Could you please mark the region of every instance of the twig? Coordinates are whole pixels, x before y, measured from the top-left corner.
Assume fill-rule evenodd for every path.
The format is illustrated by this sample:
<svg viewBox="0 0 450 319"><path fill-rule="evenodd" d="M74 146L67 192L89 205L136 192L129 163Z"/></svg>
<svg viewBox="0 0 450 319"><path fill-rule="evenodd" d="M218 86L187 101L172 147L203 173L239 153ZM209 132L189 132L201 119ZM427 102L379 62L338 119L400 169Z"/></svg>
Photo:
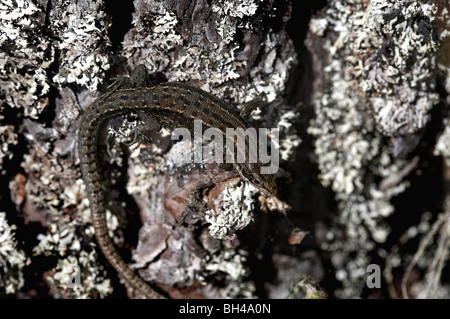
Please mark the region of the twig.
<svg viewBox="0 0 450 319"><path fill-rule="evenodd" d="M446 219L445 223L441 229L438 246L432 263L429 267L427 273L430 278L427 287L426 298L435 298L439 285L439 280L441 276L442 270L447 259L449 254L450 240L450 213L447 212L444 217Z"/></svg>
<svg viewBox="0 0 450 319"><path fill-rule="evenodd" d="M409 299L406 287L407 281L412 270L417 263L420 258L423 254L426 248L430 243L442 224L446 221L444 217L448 214L441 214L438 218L433 224L430 230L425 237L421 242L419 247L417 251L414 255L413 259L407 268L401 284L402 295L404 299Z"/></svg>

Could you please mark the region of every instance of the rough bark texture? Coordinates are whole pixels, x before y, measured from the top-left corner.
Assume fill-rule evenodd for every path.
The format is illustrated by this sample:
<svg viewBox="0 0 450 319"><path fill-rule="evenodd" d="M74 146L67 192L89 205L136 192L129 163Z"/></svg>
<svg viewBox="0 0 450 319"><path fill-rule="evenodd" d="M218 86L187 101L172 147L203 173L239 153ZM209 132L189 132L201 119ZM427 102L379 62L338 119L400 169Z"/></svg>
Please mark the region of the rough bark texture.
<svg viewBox="0 0 450 319"><path fill-rule="evenodd" d="M450 297L446 263L450 246L447 163L450 159L450 119L448 112L450 85L449 8L446 1L337 0L307 3L286 0L164 1L135 1L115 7L112 1L20 1L0 3L0 188L0 294L21 297L85 298L131 297L96 247L85 190L80 176L76 140L80 114L116 77L125 75L140 63L163 79L190 83L234 104L237 110L253 99L265 100L249 119L252 126L278 128L280 140L279 196L293 208L285 215L269 211L253 189L235 173L212 165L181 165L178 158L190 150L189 142L173 144L165 131L137 149L126 147L127 138L116 125L105 126L103 144L105 198L108 204L111 234L121 254L142 277L175 298L292 298L353 297L371 298ZM380 266L380 288L372 288L370 265Z"/></svg>

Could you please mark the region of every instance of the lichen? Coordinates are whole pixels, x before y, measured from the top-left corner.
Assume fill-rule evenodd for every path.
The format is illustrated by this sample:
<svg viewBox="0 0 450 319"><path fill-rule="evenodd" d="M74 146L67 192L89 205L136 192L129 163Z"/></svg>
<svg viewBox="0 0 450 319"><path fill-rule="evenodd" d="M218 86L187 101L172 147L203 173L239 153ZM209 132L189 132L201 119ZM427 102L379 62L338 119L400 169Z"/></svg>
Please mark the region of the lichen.
<svg viewBox="0 0 450 319"><path fill-rule="evenodd" d="M264 44L261 54L264 58L260 63L250 70L250 74L252 82L242 88L236 87L240 89L231 95L236 97L240 101L247 102L257 98L264 97L268 103L274 101L278 96L279 98L281 92L284 92L290 68L293 66L296 61L296 55L290 42L286 43L282 55L279 54L279 50L280 42L287 40L285 39L279 39L269 32L264 40Z"/></svg>
<svg viewBox="0 0 450 319"><path fill-rule="evenodd" d="M289 298L292 299L298 299L301 295L305 299L327 299L327 294L318 288L316 283L310 277L304 276L290 289Z"/></svg>
<svg viewBox="0 0 450 319"><path fill-rule="evenodd" d="M22 270L28 261L27 257L22 249L18 248L18 244L15 235L16 225L9 225L6 219L6 212L0 212L0 288L5 289L6 294L11 294L16 292L24 286L24 276Z"/></svg>
<svg viewBox="0 0 450 319"><path fill-rule="evenodd" d="M106 72L110 67L107 49L110 44L106 35L107 29L107 21L105 18L106 14L103 10L103 3L101 1L81 6L79 4L69 4L60 10L51 11L62 16L54 16L54 22L53 27L56 31L60 40L56 46L61 55L60 60L59 71L51 80L60 85L74 83L88 88L93 91L102 83Z"/></svg>
<svg viewBox="0 0 450 319"><path fill-rule="evenodd" d="M228 238L230 234L245 227L253 220L253 216L252 212L254 208L254 201L253 196L257 191L257 189L247 183L231 188L225 188L220 197L216 199L215 203L216 209L206 211L204 216L205 220L209 225L208 227L211 236L220 239Z"/></svg>
<svg viewBox="0 0 450 319"><path fill-rule="evenodd" d="M356 33L355 42L355 52L364 62L360 70L355 64L359 77L364 81L360 84L368 95L374 110L378 128L387 134L391 135L400 131L411 133L419 130L427 124L430 118L429 111L439 101L439 96L434 90L436 86L435 77L436 58L435 54L439 46L438 39L433 22L437 8L435 4L424 1L415 1L405 0L392 3L385 0L371 1L371 6L367 11L367 16L364 30ZM370 45L367 47L363 45L370 35ZM370 34L365 30L375 30L374 35Z"/></svg>
<svg viewBox="0 0 450 319"><path fill-rule="evenodd" d="M80 184L71 179L74 169L70 161L60 159L53 154L44 156L46 152L42 146L31 150L30 154L26 154L22 163L26 173L30 174L30 178L27 181L25 187L28 199L32 202L34 206L45 210L55 215L62 215L61 207L65 208L76 204L78 199L76 194L80 189ZM59 187L64 190L60 192L55 191Z"/></svg>
<svg viewBox="0 0 450 319"><path fill-rule="evenodd" d="M328 26L328 22L326 18L316 18L314 17L310 19L309 24L309 31L318 36L324 36L325 32L326 31Z"/></svg>
<svg viewBox="0 0 450 319"><path fill-rule="evenodd" d="M5 96L4 100L10 107L23 108L25 115L35 118L43 111L48 104L45 97L50 88L46 69L54 59L54 52L50 41L40 35L39 31L42 23L42 11L30 1L24 0L17 1L1 1L0 6L0 85Z"/></svg>
<svg viewBox="0 0 450 319"><path fill-rule="evenodd" d="M339 224L345 228L345 235L337 242L336 234L327 234L328 240L322 244L322 248L333 252L332 262L337 271L336 278L343 283L343 288L337 291L336 295L345 298L359 296L362 288L366 265L370 260L368 253L376 244L385 242L390 231L385 219L395 211L388 199L406 190L407 183L402 180L386 189L375 183L374 178L386 179L400 173L409 163L395 157L378 132L390 136L414 133L426 126L430 118L430 109L439 101L435 90L435 54L438 45L433 24L434 5L424 1L371 1L368 7L364 1L355 0L341 1L331 1L323 16L313 19L310 24L310 31L317 36L327 36L324 47L329 57L329 63L325 68L325 88L315 96L316 115L307 131L315 137L315 151L320 171L320 180L324 186L331 187L339 204ZM375 121L373 126L370 121L372 114ZM331 31L334 37L328 37Z"/></svg>
<svg viewBox="0 0 450 319"><path fill-rule="evenodd" d="M443 132L439 135L434 151L434 155L439 156L437 155L442 155L446 161L448 166L449 164L450 166L450 119L445 119L444 122L444 128Z"/></svg>
<svg viewBox="0 0 450 319"><path fill-rule="evenodd" d="M214 3L212 7L212 11L217 12L222 12L226 15L236 18L242 18L245 16L253 16L258 8L258 5L252 0L245 0L239 1L229 0L225 0L220 3L220 5Z"/></svg>
<svg viewBox="0 0 450 319"><path fill-rule="evenodd" d="M436 84L433 70L435 66L435 54L439 44L435 29L433 25L436 8L434 4L421 1L402 0L394 3L384 0L371 1L367 9L360 14L356 14L350 9L351 5L360 6L362 1L335 1L331 9L327 10L327 17L323 18L312 19L310 24L311 32L322 35L325 26L330 30L339 30L339 36L335 42L329 45L330 55L339 55L346 49L350 54L344 58L348 64L346 71L346 78L360 81L359 86L365 95L365 102L373 108L378 130L388 135L393 135L399 132L406 133L412 133L424 127L429 120L429 110L438 102L438 96L434 89Z"/></svg>
<svg viewBox="0 0 450 319"><path fill-rule="evenodd" d="M145 4L141 3L142 7L137 5L132 22L135 27L132 31L127 34L124 40L124 49L122 54L132 64L136 65L141 64L145 64L150 72L162 72L167 69L172 61L170 57L166 53L178 45L182 45L182 37L174 31L174 26L177 24L178 20L175 14L166 9L162 6L151 1ZM136 53L145 50L152 50L152 55L139 57ZM150 32L149 27L150 23L154 24Z"/></svg>
<svg viewBox="0 0 450 319"><path fill-rule="evenodd" d="M213 13L212 22L216 28L212 30L201 24L192 26L188 45L175 27L179 24L175 14L156 1L149 1L144 4L139 4L133 16L134 29L126 35L124 42L124 55L132 65L145 64L151 72L164 72L169 81L199 80L202 84L201 88L221 97L228 97L239 103L244 103L262 95L270 102L274 100L279 92L283 92L289 69L296 57L292 42L274 33L270 29L265 37L261 55L261 63L244 72L250 76L251 82L245 85L224 85L233 80L242 77L242 73L248 67L246 59L242 56L242 52L251 51L251 48L241 47L236 41L234 36L238 30L242 32L251 32L255 27L251 22L241 23L247 18L255 15L257 5L253 1L245 0L230 1L222 5L212 4L210 9ZM281 41L286 41L284 49L286 56L279 56L279 46ZM201 58L204 49L208 49L208 59ZM208 43L203 42L205 37L209 39ZM143 54L149 50L153 54ZM148 28L150 21L153 26Z"/></svg>
<svg viewBox="0 0 450 319"><path fill-rule="evenodd" d="M4 101L11 107L22 109L25 116L36 119L49 104L47 96L50 90L50 82L60 84L75 83L93 90L101 83L106 71L109 67L109 57L106 50L109 44L106 34L107 20L104 13L101 9L101 1L72 4L64 4L52 3L52 8L47 11L46 4L35 5L32 1L21 0L17 1L3 1L0 5L0 83L4 96ZM49 69L55 58L57 50L60 58L59 72L49 80ZM55 36L55 41L46 36L51 33ZM49 25L44 21L48 17Z"/></svg>
<svg viewBox="0 0 450 319"><path fill-rule="evenodd" d="M202 271L199 275L199 279L201 282L206 278L214 274L220 273L225 275L228 283L226 287L222 287L221 291L207 292L217 298L255 298L255 292L256 288L253 282L245 280L250 272L246 263L248 252L244 250L236 250L230 245L225 244L225 246L218 254L213 256L205 262ZM203 289L207 290L212 288L207 286Z"/></svg>
<svg viewBox="0 0 450 319"><path fill-rule="evenodd" d="M112 293L112 290L109 279L105 279L105 274L102 274L102 267L92 262L98 257L93 249L90 253L82 251L78 257L70 256L58 260L56 267L51 271L54 273L46 278L52 287L60 289L72 298L85 299L96 297L103 298Z"/></svg>
<svg viewBox="0 0 450 319"><path fill-rule="evenodd" d="M3 125L5 126L0 126L0 169L3 165L4 158L5 159L11 159L13 155L13 153L10 148L10 145L17 145L18 141L18 135L14 130L14 126L10 125ZM3 118L0 114L0 120Z"/></svg>
<svg viewBox="0 0 450 319"><path fill-rule="evenodd" d="M67 297L78 298L93 298L105 293L106 277L102 267L98 262L94 242L94 230L91 221L87 197L80 201L80 194L86 193L84 184L75 171L72 161L56 155L61 151L58 146L49 150L48 142L44 143L35 135L27 135L34 143L24 158L22 165L27 176L25 187L27 202L25 213L28 218L36 218L35 210L45 212L36 221L40 222L48 227L46 233L42 233L37 236L38 243L33 248L33 253L37 256L58 256L58 263L46 277L48 285L56 289L50 291L57 297L62 291ZM63 278L63 275L70 271L70 264L78 266L81 274L81 287L70 286L68 277ZM112 235L113 230L117 229L119 222L116 216L107 211L108 227ZM15 180L10 183L10 190L21 189ZM57 133L53 130L41 131L41 137L45 134L53 135ZM116 206L116 210L121 208ZM91 242L87 246L86 242Z"/></svg>
<svg viewBox="0 0 450 319"><path fill-rule="evenodd" d="M37 238L39 242L32 250L35 255L53 256L58 255L58 262L46 279L50 287L57 288L61 290L66 296L73 298L89 298L104 297L112 292L109 279L102 265L98 263L98 257L92 241L94 237L94 229L92 225L86 225L90 220L87 199L79 207L79 218L72 220L66 216L57 214L53 214L53 220L46 234L39 234ZM107 216L108 228L111 236L119 224L116 217L107 210ZM90 238L90 248L82 248L85 244L86 237ZM83 235L78 231L83 228Z"/></svg>

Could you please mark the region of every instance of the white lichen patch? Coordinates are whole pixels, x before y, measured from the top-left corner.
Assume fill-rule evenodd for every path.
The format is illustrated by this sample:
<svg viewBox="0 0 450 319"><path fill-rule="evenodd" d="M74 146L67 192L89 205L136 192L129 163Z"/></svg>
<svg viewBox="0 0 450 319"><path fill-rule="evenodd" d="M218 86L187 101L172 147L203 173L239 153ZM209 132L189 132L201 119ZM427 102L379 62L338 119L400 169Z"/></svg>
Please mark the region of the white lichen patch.
<svg viewBox="0 0 450 319"><path fill-rule="evenodd" d="M309 23L309 30L314 34L318 36L323 36L327 28L328 24L328 22L326 18L312 18Z"/></svg>
<svg viewBox="0 0 450 319"><path fill-rule="evenodd" d="M330 92L324 92L316 100L316 117L307 131L316 137L315 148L321 174L320 179L325 186L330 186L340 196L344 197L356 192L360 192L364 189L362 169L369 162L379 153L380 140L376 139L370 139L368 135L364 134L363 120L362 116L357 110L359 99L351 94L352 84L341 78L342 66L336 61L326 68L330 78Z"/></svg>
<svg viewBox="0 0 450 319"><path fill-rule="evenodd" d="M30 154L25 154L22 164L27 174L30 174L36 180L28 180L25 186L27 197L35 206L48 211L56 216L62 215L60 204L64 207L77 204L77 195L82 187L80 183L70 179L68 174L73 168L72 163L64 161L54 155L49 155L43 147L38 147L37 149L33 149ZM60 186L64 191L58 191ZM42 174L44 166L45 174Z"/></svg>
<svg viewBox="0 0 450 319"><path fill-rule="evenodd" d="M86 87L92 91L97 89L98 85L102 83L105 73L109 68L109 58L105 49L108 45L106 34L106 25L105 14L100 7L92 7L90 11L80 7L76 4L68 4L61 12L62 16L54 23L54 27L58 32L60 40L57 46L61 54L61 62L58 74L53 77L53 81L61 85L65 84L74 83Z"/></svg>
<svg viewBox="0 0 450 319"><path fill-rule="evenodd" d="M52 270L46 279L50 286L61 290L68 296L72 298L89 298L104 297L112 292L109 279L106 279L107 274L105 273L102 265L98 264L96 251L93 246L94 230L92 225L86 226L90 221L88 205L87 199L79 206L80 214L80 220L71 220L65 216L54 216L54 222L51 224L47 233L38 235L39 242L33 249L34 255L55 256L59 256L57 265ZM112 231L118 227L118 223L117 218L108 211L107 214L108 228L112 237ZM90 238L91 242L91 247L87 250L82 248L85 244L86 236ZM84 237L79 235L82 228Z"/></svg>
<svg viewBox="0 0 450 319"><path fill-rule="evenodd" d="M269 94L269 92L259 92L260 87L258 87L248 91L248 96L244 98L247 102L258 105L251 113L249 127L254 127L265 128L268 136L271 141L271 145L275 147L273 150L279 153L279 158L283 161L289 161L293 159L296 151L301 143L301 139L297 130L297 122L300 115L295 106L285 104L282 99L277 99L266 105L261 101L261 97L263 96L267 97L266 93ZM272 123L270 126L265 123ZM272 95L275 99L276 94ZM253 95L253 99L249 98ZM256 125L251 121L255 121ZM245 103L241 106L244 107ZM255 100L259 102L255 103ZM260 147L264 147L262 144Z"/></svg>
<svg viewBox="0 0 450 319"><path fill-rule="evenodd" d="M23 108L25 117L37 118L49 104L46 96L50 89L50 82L48 70L53 62L57 51L59 56L58 73L51 79L59 85L74 83L95 90L103 80L106 71L109 67L109 57L107 50L109 43L106 30L108 20L102 9L102 1L93 2L83 1L76 4L68 3L41 4L37 5L27 0L1 1L0 6L0 84L5 94L5 101L12 107Z"/></svg>
<svg viewBox="0 0 450 319"><path fill-rule="evenodd" d="M14 130L14 126L8 125L4 125L6 126L0 126L0 169L2 166L4 158L5 159L11 159L13 155L12 151L10 149L10 145L17 145L18 141L18 136L16 132ZM4 117L0 115L0 120Z"/></svg>
<svg viewBox="0 0 450 319"><path fill-rule="evenodd" d="M385 0L371 1L362 25L353 33L351 41L354 45L351 49L361 58L363 71L356 78L363 80L363 86L375 111L375 117L379 129L386 134L391 135L402 129L407 132L414 132L424 127L429 120L429 111L439 100L438 94L434 92L435 84L434 68L436 68L435 53L438 48L438 39L433 26L437 9L435 4L424 1L415 1L405 0L392 2Z"/></svg>
<svg viewBox="0 0 450 319"><path fill-rule="evenodd" d="M84 198L78 206L78 211L75 220L53 207L51 211L51 221L47 233L37 235L38 243L33 249L34 255L58 256L58 262L46 278L50 286L62 292L71 298L92 298L103 297L112 292L112 288L102 265L98 263L94 242L95 231L92 225L88 199ZM78 197L73 195L86 192L84 183L79 179L61 195L66 206L76 205ZM118 218L108 210L106 211L109 234L112 237L119 224ZM50 205L44 200L42 204ZM88 248L85 243L89 242Z"/></svg>
<svg viewBox="0 0 450 319"><path fill-rule="evenodd" d="M212 85L217 84L221 84L234 79L240 78L239 71L246 66L244 62L236 62L235 55L235 51L239 48L235 45L231 46L228 52L215 52L211 55L210 60L212 66L211 71L211 75L209 81Z"/></svg>
<svg viewBox="0 0 450 319"><path fill-rule="evenodd" d="M149 2L153 9L146 12L141 12L139 7L134 14L132 23L135 25L135 31L125 37L123 56L136 64L145 64L151 72L161 72L167 69L171 62L173 62L167 52L179 45L183 43L181 36L175 31L174 27L178 22L176 15L172 12L166 9L161 5ZM144 57L135 62L135 52L141 50L147 50L151 50L152 54ZM153 25L150 33L148 29L148 23L150 20Z"/></svg>
<svg viewBox="0 0 450 319"><path fill-rule="evenodd" d="M97 258L95 251L93 249L90 253L83 251L81 252L79 257L69 256L63 259L58 259L58 264L53 270L53 275L46 277L51 286L59 288L72 298L81 299L86 299L94 297L98 297L103 298L112 293L112 290L109 279L105 279L101 274L103 270L101 266L96 265L92 261Z"/></svg>
<svg viewBox="0 0 450 319"><path fill-rule="evenodd" d="M45 38L39 36L39 31L43 22L40 19L41 10L34 4L27 0L9 1L0 2L0 85L5 96L4 98L8 105L12 107L23 108L25 116L29 116L35 118L41 113L48 104L44 97L48 92L50 88L46 70L53 60L54 51L51 47L51 43Z"/></svg>
<svg viewBox="0 0 450 319"><path fill-rule="evenodd" d="M35 26L32 18L39 10L32 2L27 0L11 1L5 0L0 3L0 46L3 46L12 43L18 48L27 49L30 44L30 38L27 37L28 33L24 32L27 27L31 29ZM1 73L5 74L5 69L1 68ZM6 53L3 51L2 55Z"/></svg>
<svg viewBox="0 0 450 319"><path fill-rule="evenodd" d="M220 2L220 6L217 2L212 5L212 11L217 12L221 12L232 17L237 18L242 18L245 16L251 16L255 14L258 7L255 0L238 0L240 1L232 0L226 0Z"/></svg>
<svg viewBox="0 0 450 319"><path fill-rule="evenodd" d="M274 123L275 123L268 133L268 135L271 141L271 145L276 148L270 150L279 153L279 160L284 161L288 161L292 160L301 142L297 128L296 121L298 120L299 114L294 107L284 104L281 100L277 100L269 105L269 109L263 113ZM253 119L260 120L260 110L258 109L252 113ZM261 144L260 147L264 147Z"/></svg>
<svg viewBox="0 0 450 319"><path fill-rule="evenodd" d="M209 210L205 212L204 218L207 223L210 224L208 227L210 235L216 238L221 239L228 238L230 234L247 226L253 220L253 216L252 212L254 207L254 202L253 195L257 192L256 188L247 183L244 183L233 188L228 187L224 190L219 198L215 201L216 210Z"/></svg>
<svg viewBox="0 0 450 319"><path fill-rule="evenodd" d="M36 254L41 254L50 255L56 251L58 255L63 256L67 255L68 251L73 250L79 250L80 244L79 239L75 237L75 225L70 225L62 223L55 223L50 226L49 232L46 234L39 234L37 238L39 241L38 245L34 247L33 252Z"/></svg>
<svg viewBox="0 0 450 319"><path fill-rule="evenodd" d="M0 212L0 288L5 290L6 294L10 294L14 293L22 288L24 284L24 278L22 270L28 261L28 259L23 250L19 249L15 235L16 225L9 225L6 219L6 212Z"/></svg>
<svg viewBox="0 0 450 319"><path fill-rule="evenodd" d="M279 93L285 91L285 86L291 67L296 60L296 56L294 52L285 57L280 57L277 53L279 49L278 46L277 39L268 33L264 41L263 51L261 55L267 57L259 65L250 71L252 82L237 91L233 93L239 101L248 102L254 99L264 97L269 103L275 100L279 95Z"/></svg>
<svg viewBox="0 0 450 319"><path fill-rule="evenodd" d="M394 209L392 205L385 199L372 199L368 200L362 196L354 196L342 204L341 220L345 222L348 226L346 230L347 234L352 238L358 238L359 243L365 243L366 245L365 249L369 250L374 247L373 241L379 243L383 243L385 242L390 231L389 226L385 223L382 222L383 218L387 217L393 213Z"/></svg>

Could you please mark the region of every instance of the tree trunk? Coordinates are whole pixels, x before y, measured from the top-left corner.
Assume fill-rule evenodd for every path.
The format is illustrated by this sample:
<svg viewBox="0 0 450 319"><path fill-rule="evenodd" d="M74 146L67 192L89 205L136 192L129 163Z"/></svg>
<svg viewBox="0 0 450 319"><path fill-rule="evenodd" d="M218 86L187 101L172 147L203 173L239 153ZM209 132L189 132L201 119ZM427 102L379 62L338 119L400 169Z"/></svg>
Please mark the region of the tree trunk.
<svg viewBox="0 0 450 319"><path fill-rule="evenodd" d="M228 102L238 113L250 102L259 106L248 118L249 127L274 128L279 136L280 168L276 174L279 197L292 208L281 214L236 172L214 164L180 164L178 159L191 149L191 143L173 143L165 130L152 136L150 144L130 145L130 136L123 134L133 123L133 113L104 126L100 141L104 192L107 205L110 234L121 255L142 278L174 298L280 298L367 297L378 298L450 296L447 277L439 281L448 253L448 246L447 169L444 159L450 160L448 103L449 81L448 4L444 1L388 1L342 0L322 1L256 0L132 1L118 5L110 1L22 1L0 3L0 138L1 191L0 204L0 296L70 298L133 297L96 245L85 188L80 175L77 141L79 121L84 110L118 78L126 76L138 65L144 64L156 81L185 82ZM377 265L384 272L379 290L369 284L368 265Z"/></svg>

